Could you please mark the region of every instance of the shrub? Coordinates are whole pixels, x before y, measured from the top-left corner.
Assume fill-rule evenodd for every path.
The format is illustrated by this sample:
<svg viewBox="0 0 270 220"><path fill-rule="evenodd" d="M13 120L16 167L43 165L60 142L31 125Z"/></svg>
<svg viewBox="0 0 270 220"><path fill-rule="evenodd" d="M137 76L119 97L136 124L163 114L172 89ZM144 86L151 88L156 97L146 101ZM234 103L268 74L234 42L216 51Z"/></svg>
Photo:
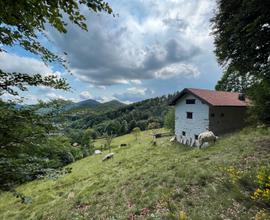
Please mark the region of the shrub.
<svg viewBox="0 0 270 220"><path fill-rule="evenodd" d="M156 122L152 122L148 124L148 129L156 129L160 128L160 123Z"/></svg>
<svg viewBox="0 0 270 220"><path fill-rule="evenodd" d="M140 136L141 129L138 127L136 127L132 129L132 133L134 136L137 141L139 134Z"/></svg>

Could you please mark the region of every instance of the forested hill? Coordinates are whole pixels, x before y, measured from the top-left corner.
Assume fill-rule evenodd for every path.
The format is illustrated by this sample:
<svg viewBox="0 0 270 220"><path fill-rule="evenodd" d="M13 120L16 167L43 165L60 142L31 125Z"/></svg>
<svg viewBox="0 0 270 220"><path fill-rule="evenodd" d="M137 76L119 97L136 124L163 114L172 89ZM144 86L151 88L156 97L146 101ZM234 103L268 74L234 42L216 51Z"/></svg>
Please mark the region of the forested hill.
<svg viewBox="0 0 270 220"><path fill-rule="evenodd" d="M168 105L169 101L177 94L172 94L164 96L149 99L131 104L127 105L122 104L115 100L107 103L104 103L95 107L87 108L74 109L70 111L62 113L61 120L65 122L65 132L70 133L74 133L74 130L84 130L90 128L92 128L98 135L102 135L104 133L111 133L116 135L120 135L128 133L135 127L138 127L142 130L157 128L162 127L164 122L164 117L168 111L171 107Z"/></svg>

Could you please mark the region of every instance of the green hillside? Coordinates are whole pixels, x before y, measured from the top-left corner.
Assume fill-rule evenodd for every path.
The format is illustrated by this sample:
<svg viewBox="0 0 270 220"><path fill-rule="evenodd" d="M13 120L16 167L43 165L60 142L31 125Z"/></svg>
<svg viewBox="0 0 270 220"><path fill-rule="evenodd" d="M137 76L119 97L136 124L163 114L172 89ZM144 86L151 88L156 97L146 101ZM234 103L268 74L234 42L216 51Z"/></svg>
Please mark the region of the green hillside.
<svg viewBox="0 0 270 220"><path fill-rule="evenodd" d="M145 100L127 105L120 103L115 100L110 102L99 105L94 108L88 108L76 109L73 111L66 112L61 116L65 116L58 121L61 123L66 122L66 125L64 126L67 130L72 129L83 129L92 128L100 134L102 135L105 131L114 134L118 136L126 134L130 132L133 128L138 127L142 130L146 130L153 122L157 124L156 128L163 127L164 117L171 107L167 105L170 101L177 93L165 96L162 96Z"/></svg>
<svg viewBox="0 0 270 220"><path fill-rule="evenodd" d="M72 172L55 180L46 179L33 181L19 187L15 190L31 198L32 203L24 204L10 192L2 192L0 196L0 213L1 219L110 219L186 219L212 219L250 219L262 216L256 219L267 219L267 202L252 200L251 196L257 187L256 174L261 168L268 165L270 157L270 129L246 129L238 133L221 138L216 144L202 149L192 148L177 144L171 144L168 137L158 139L157 147L151 144L151 131L142 132L137 142L131 134L115 138L113 144L114 159L102 162L102 158L106 152L101 155L87 157L68 166L72 168ZM124 148L117 147L122 143L129 144ZM98 147L99 143L94 144Z"/></svg>

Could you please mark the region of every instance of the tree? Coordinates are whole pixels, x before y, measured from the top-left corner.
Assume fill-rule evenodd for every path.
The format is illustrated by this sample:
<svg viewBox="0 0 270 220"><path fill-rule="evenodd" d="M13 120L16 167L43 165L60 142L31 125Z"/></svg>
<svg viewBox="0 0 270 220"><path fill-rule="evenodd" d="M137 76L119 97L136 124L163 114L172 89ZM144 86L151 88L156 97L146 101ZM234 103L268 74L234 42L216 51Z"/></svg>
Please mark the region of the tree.
<svg viewBox="0 0 270 220"><path fill-rule="evenodd" d="M240 72L232 67L228 67L224 73L222 77L217 83L215 89L221 91L231 91L245 93L255 84L255 78L251 75L249 73L245 75L244 75Z"/></svg>
<svg viewBox="0 0 270 220"><path fill-rule="evenodd" d="M6 103L0 100L0 143L1 149L23 147L25 144L33 146L37 144L41 144L46 138L48 134L55 130L55 129L50 122L50 118L45 115L38 115L33 108L16 109L15 105Z"/></svg>
<svg viewBox="0 0 270 220"><path fill-rule="evenodd" d="M128 131L128 124L126 120L123 120L122 123L121 128L121 132L122 134L126 134Z"/></svg>
<svg viewBox="0 0 270 220"><path fill-rule="evenodd" d="M121 125L119 121L117 120L111 120L107 122L106 121L105 131L106 133L111 134L119 134L121 130Z"/></svg>
<svg viewBox="0 0 270 220"><path fill-rule="evenodd" d="M114 137L114 135L112 134L106 133L104 134L105 142L105 148L110 150L108 151L111 152L111 144Z"/></svg>
<svg viewBox="0 0 270 220"><path fill-rule="evenodd" d="M270 82L266 81L262 81L261 83L253 87L253 88L250 92L250 93L253 98L253 105L250 111L251 114L250 121L254 123L255 122L262 122L270 124Z"/></svg>
<svg viewBox="0 0 270 220"><path fill-rule="evenodd" d="M139 134L140 136L141 129L138 127L136 127L132 129L132 133L134 136L136 141L137 141Z"/></svg>
<svg viewBox="0 0 270 220"><path fill-rule="evenodd" d="M51 117L46 114L37 114L36 107L31 107L17 108L16 105L7 103L0 101L0 165L0 189L9 190L15 185L34 179L42 175L46 175L47 171L51 171L74 161L75 158L80 159L80 154L79 149L76 149L71 146L68 139L63 136L55 136L57 129L51 122Z"/></svg>
<svg viewBox="0 0 270 220"><path fill-rule="evenodd" d="M217 13L212 20L213 24L213 32L215 39L214 43L216 47L215 51L218 61L224 68L224 74L222 78L217 84L216 89L221 90L246 92L251 98L253 102L253 109L259 121L270 123L269 117L264 116L270 112L270 106L267 99L270 95L268 86L270 85L270 64L269 60L270 54L270 1L246 0L219 0Z"/></svg>
<svg viewBox="0 0 270 220"><path fill-rule="evenodd" d="M91 140L93 140L91 136L91 133L92 131L88 129L84 131L81 142L83 150L83 153L84 157L85 157L93 153L94 151L93 141Z"/></svg>
<svg viewBox="0 0 270 220"><path fill-rule="evenodd" d="M18 45L27 51L39 56L45 63L57 62L66 68L65 60L48 49L40 42L40 35L47 37L45 26L48 24L61 33L67 33L67 24L64 18L67 18L82 29L87 31L87 26L85 22L86 18L80 11L80 6L86 6L91 12L105 12L111 14L112 10L108 4L102 0L71 0L67 1L57 0L39 0L35 1L23 0L18 1L0 0L0 45L11 47L17 45ZM40 85L52 87L56 89L68 89L69 87L67 83L64 79L60 79L52 75L44 77L40 74L31 75L23 73L11 73L0 70L0 95L6 92L14 95L18 95L18 92L13 87L23 91L27 90L27 86L36 86ZM5 52L4 48L0 48L0 52Z"/></svg>
<svg viewBox="0 0 270 220"><path fill-rule="evenodd" d="M169 110L165 116L164 121L164 126L169 129L172 133L174 133L175 127L175 109L173 108Z"/></svg>
<svg viewBox="0 0 270 220"><path fill-rule="evenodd" d="M129 132L133 130L132 129L136 127L136 121L135 120L131 120L129 124Z"/></svg>
<svg viewBox="0 0 270 220"><path fill-rule="evenodd" d="M93 129L91 128L87 128L89 129L85 130L85 135L89 136L91 139L96 139L97 137L97 132Z"/></svg>

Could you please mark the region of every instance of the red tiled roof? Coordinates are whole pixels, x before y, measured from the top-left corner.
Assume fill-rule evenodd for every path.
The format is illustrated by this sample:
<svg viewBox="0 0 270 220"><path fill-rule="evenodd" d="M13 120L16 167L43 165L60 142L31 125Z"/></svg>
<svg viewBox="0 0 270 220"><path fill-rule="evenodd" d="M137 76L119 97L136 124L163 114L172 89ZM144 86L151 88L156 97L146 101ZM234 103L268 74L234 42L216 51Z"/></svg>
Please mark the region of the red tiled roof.
<svg viewBox="0 0 270 220"><path fill-rule="evenodd" d="M175 105L178 100L184 95L188 93L190 93L199 98L207 103L212 106L232 106L245 107L250 105L250 101L246 97L245 101L239 100L239 94L241 93L231 92L217 91L202 89L187 88L183 90L172 100L171 105Z"/></svg>

